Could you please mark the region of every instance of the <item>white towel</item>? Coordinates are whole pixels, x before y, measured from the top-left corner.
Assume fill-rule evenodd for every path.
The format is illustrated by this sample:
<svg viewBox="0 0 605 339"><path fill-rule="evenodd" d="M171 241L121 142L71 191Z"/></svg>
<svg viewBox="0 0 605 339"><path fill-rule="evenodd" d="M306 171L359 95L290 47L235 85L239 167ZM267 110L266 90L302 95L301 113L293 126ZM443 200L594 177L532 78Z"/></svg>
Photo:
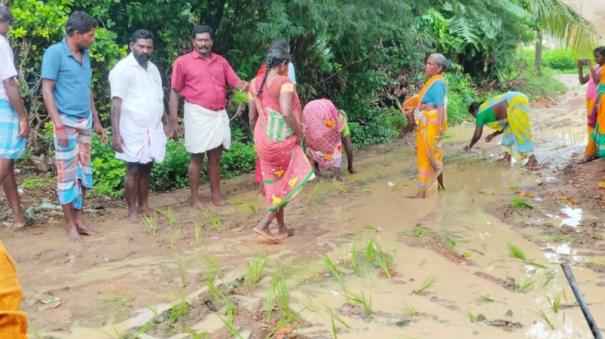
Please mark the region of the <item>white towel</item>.
<svg viewBox="0 0 605 339"><path fill-rule="evenodd" d="M195 154L204 153L210 150L217 148L222 145L224 149L229 149L231 144L231 133L229 123L229 119L226 110L214 111L210 110L198 105L187 102L185 102L184 107L185 148L191 153Z"/></svg>

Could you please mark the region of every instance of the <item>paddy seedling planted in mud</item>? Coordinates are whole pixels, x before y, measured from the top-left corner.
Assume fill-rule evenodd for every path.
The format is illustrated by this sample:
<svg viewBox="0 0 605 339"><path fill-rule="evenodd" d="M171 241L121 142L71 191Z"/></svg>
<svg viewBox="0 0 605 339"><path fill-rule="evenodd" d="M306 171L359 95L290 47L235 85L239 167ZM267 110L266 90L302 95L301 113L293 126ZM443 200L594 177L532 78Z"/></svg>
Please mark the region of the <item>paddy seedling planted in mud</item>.
<svg viewBox="0 0 605 339"><path fill-rule="evenodd" d="M433 285L436 281L436 279L434 276L430 275L425 279L419 287L412 292L413 294L422 295L420 294L425 294Z"/></svg>
<svg viewBox="0 0 605 339"><path fill-rule="evenodd" d="M412 305L404 303L402 307L401 308L407 316L411 317L415 317L420 315L420 313L417 308Z"/></svg>
<svg viewBox="0 0 605 339"><path fill-rule="evenodd" d="M561 305L561 295L556 295L552 300L549 298L547 299L549 302L554 313L556 314L560 311Z"/></svg>
<svg viewBox="0 0 605 339"><path fill-rule="evenodd" d="M199 332L199 333L191 328L187 328L185 332L191 336L191 339L208 339L210 338L210 334L207 332Z"/></svg>
<svg viewBox="0 0 605 339"><path fill-rule="evenodd" d="M223 322L227 330L234 338L243 339L243 338L239 331L234 323L234 319L236 312L237 312L236 307L233 303L228 303L226 306L226 318L219 317Z"/></svg>
<svg viewBox="0 0 605 339"><path fill-rule="evenodd" d="M394 271L393 266L393 257L391 254L384 252L376 241L370 239L367 243L365 250L365 258L367 263L375 267L380 268L386 277L391 278Z"/></svg>
<svg viewBox="0 0 605 339"><path fill-rule="evenodd" d="M521 209L531 209L535 208L524 199L519 197L515 197L511 199L511 204L514 208Z"/></svg>
<svg viewBox="0 0 605 339"><path fill-rule="evenodd" d="M223 272L217 259L212 256L211 255L206 253L207 254L200 253L200 258L203 264L208 268L208 272L211 276L215 275L221 277L223 276Z"/></svg>
<svg viewBox="0 0 605 339"><path fill-rule="evenodd" d="M173 248L174 248L176 244L177 244L181 237L181 230L182 229L178 228L172 233L171 238L171 243L170 247Z"/></svg>
<svg viewBox="0 0 605 339"><path fill-rule="evenodd" d="M211 297L213 302L219 302L225 305L227 305L231 304L231 300L221 291L220 290L216 284L215 279L214 277L210 276L207 279L207 284L209 296Z"/></svg>
<svg viewBox="0 0 605 339"><path fill-rule="evenodd" d="M165 210L157 210L158 213L162 215L165 219L169 227L172 227L176 225L176 217L172 209L170 207Z"/></svg>
<svg viewBox="0 0 605 339"><path fill-rule="evenodd" d="M555 326L554 325L548 317L543 311L538 311L540 312L536 312L537 314L542 320L550 329L551 331L555 330Z"/></svg>
<svg viewBox="0 0 605 339"><path fill-rule="evenodd" d="M509 243L508 246L509 251L511 255L511 256L535 267L544 269L547 267L533 260L527 258L523 251L518 247L514 245Z"/></svg>
<svg viewBox="0 0 605 339"><path fill-rule="evenodd" d="M338 322L344 326L348 328L350 328L350 326L339 316L333 310L328 307L325 307L326 312L330 318L331 320L331 330L332 338L335 339L339 336L337 336L338 332L338 328L336 326L336 322Z"/></svg>
<svg viewBox="0 0 605 339"><path fill-rule="evenodd" d="M272 279L270 288L269 288L266 300L265 301L265 308L264 312L265 320L269 320L269 322L272 318L273 312L275 305L276 298L275 289L275 279Z"/></svg>
<svg viewBox="0 0 605 339"><path fill-rule="evenodd" d="M343 282L343 274L327 255L324 255L323 262L324 262L324 266L328 269L330 273L338 282L342 284Z"/></svg>
<svg viewBox="0 0 605 339"><path fill-rule="evenodd" d="M542 287L546 287L554 280L555 276L555 272L551 270L547 272L545 280L543 284L542 283Z"/></svg>
<svg viewBox="0 0 605 339"><path fill-rule="evenodd" d="M147 228L148 233L149 235L154 236L157 234L158 230L157 218L153 215L148 215L150 216L142 216L141 219Z"/></svg>
<svg viewBox="0 0 605 339"><path fill-rule="evenodd" d="M351 253L350 266L353 272L358 275L360 272L360 252L355 243L353 246Z"/></svg>
<svg viewBox="0 0 605 339"><path fill-rule="evenodd" d="M428 236L432 233L431 230L421 225L418 225L411 231L411 235L415 237L420 238Z"/></svg>
<svg viewBox="0 0 605 339"><path fill-rule="evenodd" d="M348 303L352 305L356 304L361 306L365 316L368 317L372 315L373 314L372 301L372 297L366 298L363 293L359 294L351 293L347 292L346 297Z"/></svg>
<svg viewBox="0 0 605 339"><path fill-rule="evenodd" d="M220 216L214 213L208 209L207 208L202 210L202 214L204 218L205 218L209 225L212 229L218 232L222 229L222 220Z"/></svg>
<svg viewBox="0 0 605 339"><path fill-rule="evenodd" d="M533 287L535 283L535 279L534 279L530 277L530 278L525 279L524 281L516 286L516 291L521 293L525 293L531 289Z"/></svg>
<svg viewBox="0 0 605 339"><path fill-rule="evenodd" d="M196 248L201 246L201 226L199 223L195 223L194 226L194 236Z"/></svg>
<svg viewBox="0 0 605 339"><path fill-rule="evenodd" d="M248 266L244 276L243 286L247 289L250 290L254 289L263 276L263 272L267 259L265 256L258 256L248 263Z"/></svg>

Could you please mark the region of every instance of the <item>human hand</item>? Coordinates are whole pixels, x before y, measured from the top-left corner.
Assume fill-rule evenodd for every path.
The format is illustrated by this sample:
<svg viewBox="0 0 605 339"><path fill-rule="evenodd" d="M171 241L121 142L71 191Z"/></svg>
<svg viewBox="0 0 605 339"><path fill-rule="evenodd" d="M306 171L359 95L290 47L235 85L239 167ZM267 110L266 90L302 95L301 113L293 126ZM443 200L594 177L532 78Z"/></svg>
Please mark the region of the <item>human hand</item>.
<svg viewBox="0 0 605 339"><path fill-rule="evenodd" d="M107 139L107 135L100 122L98 122L94 124L94 129L97 134L100 138L101 143L106 143Z"/></svg>
<svg viewBox="0 0 605 339"><path fill-rule="evenodd" d="M123 139L120 133L119 132L112 134L112 147L115 151L119 153L123 153L123 149L124 143Z"/></svg>
<svg viewBox="0 0 605 339"><path fill-rule="evenodd" d="M30 128L27 118L20 118L19 121L19 136L24 139L25 139L29 136Z"/></svg>

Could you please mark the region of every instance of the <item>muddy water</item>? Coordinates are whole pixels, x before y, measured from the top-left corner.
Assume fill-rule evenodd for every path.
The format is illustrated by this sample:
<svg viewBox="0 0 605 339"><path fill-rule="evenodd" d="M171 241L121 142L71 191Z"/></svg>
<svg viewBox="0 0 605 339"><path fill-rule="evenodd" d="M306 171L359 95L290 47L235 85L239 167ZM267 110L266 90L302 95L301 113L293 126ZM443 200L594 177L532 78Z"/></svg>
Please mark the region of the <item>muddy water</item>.
<svg viewBox="0 0 605 339"><path fill-rule="evenodd" d="M39 230L47 241L31 244L36 234L18 234L4 241L17 260L26 294L25 310L30 312L32 332L58 338L117 338L127 326L122 322L139 310L162 309L204 286L202 277L213 270L207 258L213 258L224 272L242 271L249 260L260 253L269 257L266 276L254 293L232 295L241 307L254 312L254 305L265 300L272 273L285 272L293 307L306 322L296 330L302 337L330 338L331 321L326 307L340 316L349 327L336 322L339 338L366 338L374 334L387 338L590 338L590 334L557 263L561 260L571 260L577 278L597 320L605 318L605 294L602 290L603 275L586 267L587 262L605 264L605 256L574 246L570 241L552 242L540 224L577 226L579 232L587 219L596 218L590 211L562 203L546 210L501 212L519 192L530 192L556 174L548 170L531 175L518 167L506 168L493 163L501 153L496 144L481 143L469 155L460 151L472 133L472 124L449 129L444 148L446 156L446 192L432 191L425 201L406 199L415 189L415 154L409 142L378 146L359 154L358 173L343 183L320 181L310 186L298 201L288 208L287 220L297 234L280 245L265 245L252 235L249 228L260 216L263 202L253 191L239 188L242 182L226 183L231 207L200 213L182 205L186 190L155 196L152 203L164 210L173 209L178 225L161 225L157 236L147 235L145 225L123 225L123 210L112 210L98 225L105 235L90 240L83 246L54 247L65 238L56 228ZM538 158L554 170L582 146L585 138L582 105L581 90L573 89L552 105L533 106L532 113ZM371 239L392 255L394 274L391 280L380 275L375 268L364 268L358 276L352 273L348 263L353 246L361 248ZM373 316L364 318L346 308L347 299L342 285L327 274L321 255L328 255L344 273L345 291L371 298ZM192 329L208 332L218 338L226 337L220 312L201 317L190 324ZM204 227L198 244L194 239L193 224L206 224L208 212L221 219L220 231ZM42 310L36 300L39 294L52 294L64 299L59 308ZM507 244L517 245L528 259L546 269L512 257ZM413 294L429 276L435 281L423 294ZM559 295L564 306L555 314L549 302ZM537 194L525 198L536 206L550 197ZM255 330L250 322L240 322L240 331ZM168 335L155 334L156 339L180 334L177 327ZM420 224L428 235L413 235ZM514 285L527 285L524 291L514 291ZM408 314L412 306L420 314ZM562 79L572 84L571 76Z"/></svg>

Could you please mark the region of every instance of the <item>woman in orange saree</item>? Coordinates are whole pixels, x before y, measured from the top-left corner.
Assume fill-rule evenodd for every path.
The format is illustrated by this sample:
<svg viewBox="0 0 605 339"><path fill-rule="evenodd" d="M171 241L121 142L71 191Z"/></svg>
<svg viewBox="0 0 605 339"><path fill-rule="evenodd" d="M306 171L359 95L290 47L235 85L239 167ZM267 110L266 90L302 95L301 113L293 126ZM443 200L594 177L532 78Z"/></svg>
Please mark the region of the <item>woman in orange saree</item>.
<svg viewBox="0 0 605 339"><path fill-rule="evenodd" d="M18 310L20 306L23 297L21 287L17 279L15 265L12 259L1 241L0 242L0 338L23 339L27 338L27 314Z"/></svg>
<svg viewBox="0 0 605 339"><path fill-rule="evenodd" d="M447 59L441 54L432 54L427 59L425 65L425 72L428 78L419 93L404 102L403 109L410 122L412 117L416 128L416 139L418 174L418 188L417 193L413 198L425 199L428 190L436 178L440 189L444 189L443 180L443 164L442 153L438 141L444 134L447 128L446 99L447 85L442 73L448 65Z"/></svg>
<svg viewBox="0 0 605 339"><path fill-rule="evenodd" d="M250 87L249 114L250 126L253 131L256 151L260 161L266 200L268 205L266 214L255 228L254 231L271 242L277 242L292 235L292 231L286 227L284 211L287 204L294 200L301 191L303 187L316 176L300 144L303 138L303 131L301 123L301 105L294 84L287 78L289 54L282 49L270 49L266 57L267 72L263 76L252 79ZM278 232L276 236L271 233L269 227L273 219L277 219L278 227Z"/></svg>

